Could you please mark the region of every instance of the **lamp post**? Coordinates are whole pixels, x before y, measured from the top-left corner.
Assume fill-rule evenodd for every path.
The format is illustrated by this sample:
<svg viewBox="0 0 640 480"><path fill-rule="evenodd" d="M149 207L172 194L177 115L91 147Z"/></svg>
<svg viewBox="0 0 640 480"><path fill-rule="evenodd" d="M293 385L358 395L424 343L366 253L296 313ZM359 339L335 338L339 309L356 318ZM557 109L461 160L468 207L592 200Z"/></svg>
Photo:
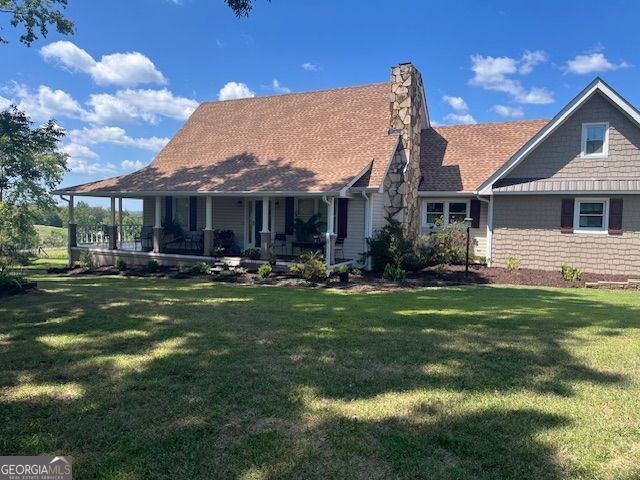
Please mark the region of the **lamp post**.
<svg viewBox="0 0 640 480"><path fill-rule="evenodd" d="M473 220L471 217L467 217L464 219L464 223L466 227L466 252L465 271L465 275L468 275L469 269L469 259L470 237L470 228L472 224Z"/></svg>

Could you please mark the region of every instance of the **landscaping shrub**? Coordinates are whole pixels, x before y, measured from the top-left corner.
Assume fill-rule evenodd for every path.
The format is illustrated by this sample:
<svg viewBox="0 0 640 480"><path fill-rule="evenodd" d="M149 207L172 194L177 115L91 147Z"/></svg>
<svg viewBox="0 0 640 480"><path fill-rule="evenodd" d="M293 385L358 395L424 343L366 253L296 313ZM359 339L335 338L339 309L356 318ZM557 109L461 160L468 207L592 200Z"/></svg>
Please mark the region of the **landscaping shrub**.
<svg viewBox="0 0 640 480"><path fill-rule="evenodd" d="M120 258L116 260L115 265L115 266L118 271L122 271L126 270L127 266L126 262Z"/></svg>
<svg viewBox="0 0 640 480"><path fill-rule="evenodd" d="M236 244L235 239L235 233L231 230L217 230L217 229L213 231L213 243L214 247L218 247L222 249L222 253L226 255L231 254L235 251Z"/></svg>
<svg viewBox="0 0 640 480"><path fill-rule="evenodd" d="M326 223L322 221L320 214L314 214L309 219L305 220L301 218L295 218L294 223L294 228L295 236L298 241L311 241L315 235L319 235L326 225Z"/></svg>
<svg viewBox="0 0 640 480"><path fill-rule="evenodd" d="M405 279L406 273L404 269L397 265L391 264L387 264L384 269L383 274L383 278L390 281L399 282Z"/></svg>
<svg viewBox="0 0 640 480"><path fill-rule="evenodd" d="M369 256L372 261L372 267L374 271L382 272L389 263L411 271L416 271L424 268L427 264L427 250L421 245L415 244L405 237L403 232L402 225L398 220L388 219L388 223L380 230L376 232L372 238L367 239L368 248L368 252L362 256L364 261Z"/></svg>
<svg viewBox="0 0 640 480"><path fill-rule="evenodd" d="M86 250L80 253L79 258L75 263L76 268L77 267L86 268L92 268L94 263L93 260L93 256L91 252Z"/></svg>
<svg viewBox="0 0 640 480"><path fill-rule="evenodd" d="M6 259L0 259L0 291L5 290L16 288L20 288L23 284L27 282L26 278L18 273L11 267Z"/></svg>
<svg viewBox="0 0 640 480"><path fill-rule="evenodd" d="M258 273L259 277L263 279L268 278L272 271L272 266L269 264L262 264L258 269Z"/></svg>
<svg viewBox="0 0 640 480"><path fill-rule="evenodd" d="M466 246L467 240L466 227L463 223L457 222L445 226L439 231L431 234L425 238L425 249L430 262L436 264L464 264L466 260ZM477 244L477 240L470 238L470 258L472 258L473 249Z"/></svg>
<svg viewBox="0 0 640 480"><path fill-rule="evenodd" d="M218 257L224 255L224 248L219 246L213 246L209 251L209 256L216 257Z"/></svg>
<svg viewBox="0 0 640 480"><path fill-rule="evenodd" d="M316 283L326 280L328 275L323 256L318 252L303 252L300 258L301 262L294 263L290 266L290 270L293 274L298 275L308 281Z"/></svg>
<svg viewBox="0 0 640 480"><path fill-rule="evenodd" d="M362 270L358 268L352 267L351 270L350 269L352 275L357 276L361 276L363 275L363 271Z"/></svg>
<svg viewBox="0 0 640 480"><path fill-rule="evenodd" d="M205 262L198 262L195 264L191 265L189 271L193 274L206 274L209 272L210 266Z"/></svg>
<svg viewBox="0 0 640 480"><path fill-rule="evenodd" d="M271 250L269 256L269 263L272 267L276 265L277 261L277 254L275 250Z"/></svg>
<svg viewBox="0 0 640 480"><path fill-rule="evenodd" d="M510 255L505 258L506 267L508 270L517 271L520 269L521 265L521 261L518 257L511 255Z"/></svg>
<svg viewBox="0 0 640 480"><path fill-rule="evenodd" d="M157 271L159 266L157 261L153 260L149 260L147 263L147 270L151 273L153 273Z"/></svg>
<svg viewBox="0 0 640 480"><path fill-rule="evenodd" d="M565 281L580 281L582 276L581 270L576 267L571 266L563 264L561 267L561 272L562 276Z"/></svg>
<svg viewBox="0 0 640 480"><path fill-rule="evenodd" d="M191 267L187 262L182 261L182 262L179 263L179 267L178 268L179 272L186 273L184 272L189 272Z"/></svg>
<svg viewBox="0 0 640 480"><path fill-rule="evenodd" d="M242 256L246 257L252 260L259 260L261 257L261 249L256 247L252 248L248 248L246 249L242 252Z"/></svg>

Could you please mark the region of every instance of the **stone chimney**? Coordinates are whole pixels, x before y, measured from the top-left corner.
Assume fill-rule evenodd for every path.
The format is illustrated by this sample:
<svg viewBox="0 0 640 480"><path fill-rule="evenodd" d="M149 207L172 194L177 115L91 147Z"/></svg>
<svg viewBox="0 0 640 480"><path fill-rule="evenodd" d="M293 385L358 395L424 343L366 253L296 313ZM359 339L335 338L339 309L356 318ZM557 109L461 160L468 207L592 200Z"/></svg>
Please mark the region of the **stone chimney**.
<svg viewBox="0 0 640 480"><path fill-rule="evenodd" d="M394 218L403 222L405 233L411 238L418 238L420 231L420 210L418 200L418 190L421 179L420 164L420 142L422 129L428 128L428 118L421 74L411 63L405 63L392 67L390 83L391 88L390 99L390 134L399 132L403 146L396 152L384 184L385 196L385 212L388 217Z"/></svg>

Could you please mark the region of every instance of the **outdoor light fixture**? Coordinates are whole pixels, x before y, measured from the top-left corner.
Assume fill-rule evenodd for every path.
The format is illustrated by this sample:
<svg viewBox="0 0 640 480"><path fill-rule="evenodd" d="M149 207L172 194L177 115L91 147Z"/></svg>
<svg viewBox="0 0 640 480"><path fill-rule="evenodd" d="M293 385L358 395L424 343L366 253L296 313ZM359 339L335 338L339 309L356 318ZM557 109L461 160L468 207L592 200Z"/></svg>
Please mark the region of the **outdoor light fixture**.
<svg viewBox="0 0 640 480"><path fill-rule="evenodd" d="M472 225L473 219L474 218L468 217L464 218L464 223L466 227L466 252L465 271L465 275L468 275L469 267L469 257L470 235L470 229Z"/></svg>

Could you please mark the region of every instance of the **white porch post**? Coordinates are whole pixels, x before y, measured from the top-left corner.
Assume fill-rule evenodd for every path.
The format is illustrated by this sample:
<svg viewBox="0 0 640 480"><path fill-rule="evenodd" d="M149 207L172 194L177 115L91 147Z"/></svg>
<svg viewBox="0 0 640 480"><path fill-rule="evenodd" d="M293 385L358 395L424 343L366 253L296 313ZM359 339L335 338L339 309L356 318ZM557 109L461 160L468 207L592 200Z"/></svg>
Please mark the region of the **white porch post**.
<svg viewBox="0 0 640 480"><path fill-rule="evenodd" d="M161 214L162 196L155 196L155 221L153 229L153 253L159 253L161 249L161 237L162 231L161 218Z"/></svg>
<svg viewBox="0 0 640 480"><path fill-rule="evenodd" d="M487 230L486 234L487 238L486 255L487 264L490 268L492 265L492 256L493 234L493 217L494 197L492 194L489 199L488 207L487 224Z"/></svg>
<svg viewBox="0 0 640 480"><path fill-rule="evenodd" d="M119 196L118 201L118 233L117 237L118 239L119 248L122 248L122 244L124 240L123 231L123 198Z"/></svg>
<svg viewBox="0 0 640 480"><path fill-rule="evenodd" d="M110 199L110 214L109 237L109 249L117 249L117 237L116 214L116 199L113 195Z"/></svg>
<svg viewBox="0 0 640 480"><path fill-rule="evenodd" d="M262 228L260 233L261 239L260 246L261 244L261 257L264 259L268 259L270 254L271 244L271 233L269 227L269 219L270 201L270 197L264 196L262 202Z"/></svg>
<svg viewBox="0 0 640 480"><path fill-rule="evenodd" d="M324 197L323 199L327 206L327 217L326 221L327 227L325 243L325 262L327 267L329 267L335 263L335 246L336 236L334 233L334 214L335 198L333 197L328 198Z"/></svg>
<svg viewBox="0 0 640 480"><path fill-rule="evenodd" d="M68 266L72 266L73 262L72 251L70 250L74 247L77 247L77 225L75 221L74 212L74 196L70 194L69 198L68 209L68 240L67 244L68 252Z"/></svg>
<svg viewBox="0 0 640 480"><path fill-rule="evenodd" d="M203 240L204 247L203 255L209 255L214 246L213 243L213 197L207 196L205 199L205 218L204 241Z"/></svg>

